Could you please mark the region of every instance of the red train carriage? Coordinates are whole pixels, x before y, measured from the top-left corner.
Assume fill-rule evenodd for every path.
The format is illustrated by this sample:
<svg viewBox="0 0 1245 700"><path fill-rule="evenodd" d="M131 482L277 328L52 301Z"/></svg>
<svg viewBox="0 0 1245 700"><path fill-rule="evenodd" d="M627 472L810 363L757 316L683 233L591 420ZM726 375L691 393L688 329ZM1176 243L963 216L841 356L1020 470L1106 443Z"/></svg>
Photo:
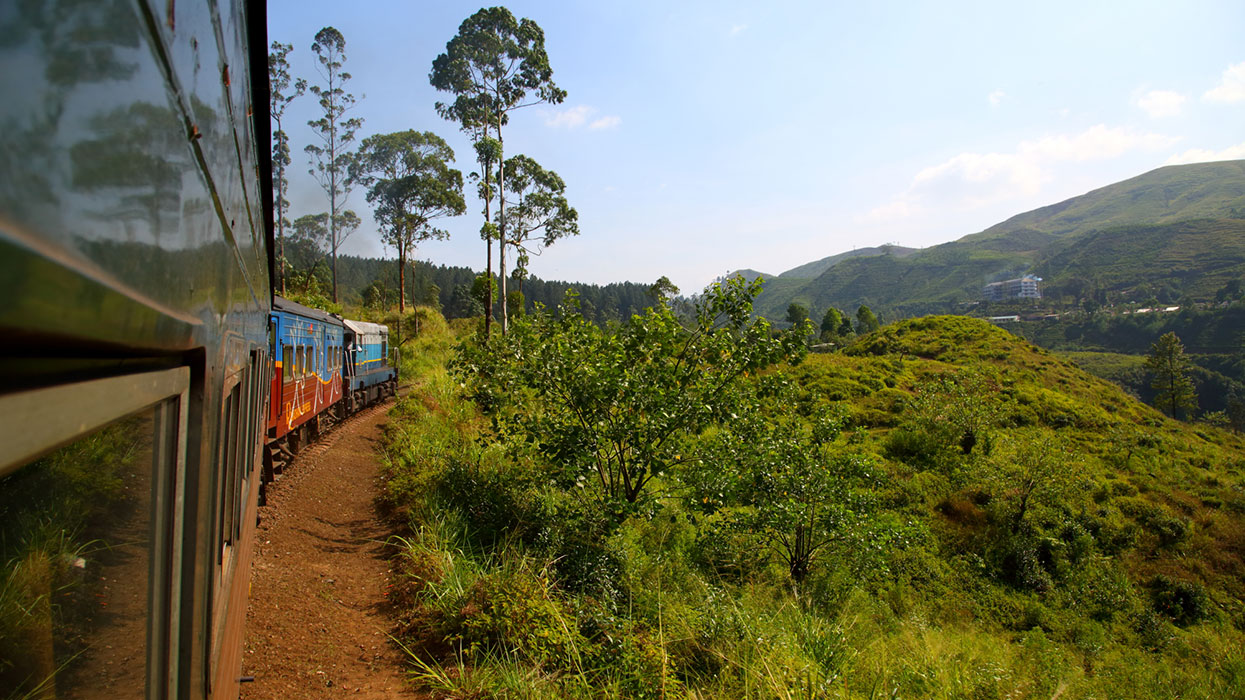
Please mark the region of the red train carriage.
<svg viewBox="0 0 1245 700"><path fill-rule="evenodd" d="M271 397L267 425L267 433L271 451L280 459L280 455L290 455L318 435L325 417L340 418L338 406L342 395L343 324L340 319L326 312L310 308L276 296L270 320L273 343L274 371L271 383Z"/></svg>

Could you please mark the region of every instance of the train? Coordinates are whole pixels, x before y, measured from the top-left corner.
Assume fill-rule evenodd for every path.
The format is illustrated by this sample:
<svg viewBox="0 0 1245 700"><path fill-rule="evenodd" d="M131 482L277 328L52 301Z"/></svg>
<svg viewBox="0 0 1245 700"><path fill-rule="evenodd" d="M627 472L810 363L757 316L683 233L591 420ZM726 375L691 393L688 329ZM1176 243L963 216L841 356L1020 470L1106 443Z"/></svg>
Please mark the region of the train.
<svg viewBox="0 0 1245 700"><path fill-rule="evenodd" d="M326 425L395 392L396 380L387 328L304 307L275 295L266 7L246 0L182 3L159 0L48 0L16 4L0 13L5 39L0 45L0 259L0 596L0 697L216 700L238 697L252 542L263 487Z"/></svg>

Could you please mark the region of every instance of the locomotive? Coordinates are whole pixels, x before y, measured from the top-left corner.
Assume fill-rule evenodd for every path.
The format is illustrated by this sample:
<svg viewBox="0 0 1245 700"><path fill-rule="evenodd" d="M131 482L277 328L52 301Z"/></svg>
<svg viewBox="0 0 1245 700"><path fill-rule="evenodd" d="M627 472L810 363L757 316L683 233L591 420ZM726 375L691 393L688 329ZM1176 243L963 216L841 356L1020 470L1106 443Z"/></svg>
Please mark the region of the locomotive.
<svg viewBox="0 0 1245 700"><path fill-rule="evenodd" d="M160 0L51 0L16 4L1 13L0 188L0 564L0 698L235 698L238 692L252 542L262 484L326 424L395 391L387 329L299 306L273 296L274 261L265 7L262 2L173 3Z"/></svg>

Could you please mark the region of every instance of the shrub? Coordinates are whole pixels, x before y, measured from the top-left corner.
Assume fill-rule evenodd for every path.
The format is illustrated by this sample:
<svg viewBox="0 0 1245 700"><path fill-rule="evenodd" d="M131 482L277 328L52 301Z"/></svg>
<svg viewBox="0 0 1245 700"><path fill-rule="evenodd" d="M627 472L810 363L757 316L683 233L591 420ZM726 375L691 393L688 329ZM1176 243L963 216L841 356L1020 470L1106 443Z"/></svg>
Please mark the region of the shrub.
<svg viewBox="0 0 1245 700"><path fill-rule="evenodd" d="M1211 601L1201 583L1184 580L1174 580L1164 575L1158 575L1153 578L1149 586L1154 609L1170 619L1179 626L1186 627L1207 618L1211 611Z"/></svg>

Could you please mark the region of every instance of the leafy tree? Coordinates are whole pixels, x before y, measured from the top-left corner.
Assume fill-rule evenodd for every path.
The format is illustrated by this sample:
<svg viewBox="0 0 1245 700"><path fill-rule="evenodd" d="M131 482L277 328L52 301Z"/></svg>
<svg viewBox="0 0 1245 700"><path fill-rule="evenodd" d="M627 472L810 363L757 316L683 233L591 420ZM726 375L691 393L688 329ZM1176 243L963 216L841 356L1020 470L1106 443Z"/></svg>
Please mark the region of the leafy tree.
<svg viewBox="0 0 1245 700"><path fill-rule="evenodd" d="M329 237L330 231L328 213L302 215L292 223L290 239L287 243L290 248L289 259L292 267L305 275L315 276L330 249ZM337 216L334 225L338 230L352 232L362 223L359 218L352 210L346 210Z"/></svg>
<svg viewBox="0 0 1245 700"><path fill-rule="evenodd" d="M971 454L975 446L984 441L988 444L990 430L997 425L1003 410L1003 403L997 399L999 388L992 379L979 370L965 369L952 373L939 374L922 382L913 403L913 410L918 427L947 446L956 446L964 456Z"/></svg>
<svg viewBox="0 0 1245 700"><path fill-rule="evenodd" d="M292 88L288 55L293 49L292 45L273 41L269 58L270 114L275 126L272 136L273 203L275 210L275 222L277 238L277 255L279 266L280 289L283 296L286 292L286 262L284 254L284 241L286 226L290 223L287 216L288 201L286 197L288 186L287 168L291 163L288 133L283 130L282 121L286 109L291 102L305 92L307 87L306 79L293 80Z"/></svg>
<svg viewBox="0 0 1245 700"><path fill-rule="evenodd" d="M457 123L473 137L481 166L485 221L484 234L489 242L488 274L492 273L491 242L494 236L501 240L499 267L503 299L503 333L507 327L504 296L506 288L505 241L509 240L505 208L506 174L502 129L515 109L542 103L561 104L567 93L555 86L544 43L544 31L530 19L517 20L504 6L480 9L460 25L458 34L447 43L446 51L434 60L429 79L434 88L457 95L453 104L437 103L437 110L442 117ZM497 229L491 229L490 204L494 195L499 197ZM491 184L493 165L497 167L498 186L495 194ZM486 305L486 330L491 312L491 297Z"/></svg>
<svg viewBox="0 0 1245 700"><path fill-rule="evenodd" d="M340 246L354 229L344 230L338 228L340 211L348 197L352 184L347 174L351 156L350 147L363 120L357 117L346 118L346 114L356 105L356 98L343 88L352 76L343 70L345 59L345 39L339 31L332 27L325 27L316 34L312 47L320 65L318 70L324 81L324 85L311 85L308 90L318 97L323 116L307 123L321 140L323 145L308 144L304 150L311 156L312 166L309 171L316 179L329 197L328 241L332 262L332 297L334 302L338 302L337 261Z"/></svg>
<svg viewBox="0 0 1245 700"><path fill-rule="evenodd" d="M1076 475L1084 469L1067 445L1050 436L1029 439L1015 438L1006 441L1003 448L994 452L985 479L990 486L992 497L991 506L1009 523L1012 534L1019 533L1027 517L1035 508L1056 505L1063 502L1076 481Z"/></svg>
<svg viewBox="0 0 1245 700"><path fill-rule="evenodd" d="M791 302L787 308L785 320L793 325L798 325L803 323L808 320L809 316L808 308L803 305L796 302Z"/></svg>
<svg viewBox="0 0 1245 700"><path fill-rule="evenodd" d="M382 228L382 240L397 250L399 278L398 297L399 313L405 312L406 264L417 243L427 240L448 238L449 233L430 225L434 219L463 214L466 209L462 191L462 173L449 167L455 155L444 140L432 133L408 130L368 137L362 143L349 168L350 178L368 188L367 199L375 207L374 216Z"/></svg>
<svg viewBox="0 0 1245 700"><path fill-rule="evenodd" d="M861 305L858 309L856 315L857 320L856 329L857 334L862 335L876 331L880 328L880 324L877 318L867 305Z"/></svg>
<svg viewBox="0 0 1245 700"><path fill-rule="evenodd" d="M1145 362L1146 369L1155 376L1150 386L1158 391L1155 399L1155 405L1169 415L1175 418L1180 411L1190 414L1197 408L1197 402L1193 384L1188 375L1190 362L1185 354L1182 343L1173 331L1163 334L1151 347L1150 352Z"/></svg>
<svg viewBox="0 0 1245 700"><path fill-rule="evenodd" d="M648 289L648 295L653 299L655 303L665 305L679 293L679 288L670 281L668 277L663 275Z"/></svg>
<svg viewBox="0 0 1245 700"><path fill-rule="evenodd" d="M506 215L505 223L506 239L502 244L513 246L519 256L519 263L516 267L520 281L526 274L528 255L537 255L560 238L578 235L577 211L569 205L565 197L565 182L554 172L543 168L530 157L519 155L508 159L504 171L510 174L505 188L515 195L515 202Z"/></svg>
<svg viewBox="0 0 1245 700"><path fill-rule="evenodd" d="M471 288L471 298L478 304L481 309L487 308L485 302L489 299L496 295L496 281L489 273L481 273L474 278ZM486 311L486 323L488 317Z"/></svg>
<svg viewBox="0 0 1245 700"><path fill-rule="evenodd" d="M843 453L833 445L843 426L843 415L832 408L823 409L809 420L784 407L795 405L794 397L780 394L763 399L766 404L779 407L766 413L758 406L716 436L705 458L687 469L693 507L710 512L726 506L738 524L761 539L785 563L793 583L802 584L818 560L833 546L856 546L876 538L880 533L871 515L876 506L868 490L881 479L868 458Z"/></svg>
<svg viewBox="0 0 1245 700"><path fill-rule="evenodd" d="M633 508L653 480L681 461L692 458L695 437L709 425L731 422L738 414L744 377L781 361L798 361L803 355L806 326L774 335L767 320L751 318L752 302L761 285L736 278L710 288L696 305L696 324L686 329L666 305L651 307L608 333L577 313L573 294L557 316L540 308L515 327L515 332L488 343L463 346L452 367L474 398L493 418L498 431L528 443L554 466L555 479L588 488L619 516ZM523 401L538 401L541 410L528 410Z"/></svg>
<svg viewBox="0 0 1245 700"><path fill-rule="evenodd" d="M842 320L837 334L842 338L851 338L855 336L855 333L850 316L846 314L842 314Z"/></svg>
<svg viewBox="0 0 1245 700"><path fill-rule="evenodd" d="M825 313L820 325L820 329L823 338L832 337L838 335L840 329L845 319L841 311L833 307L829 307Z"/></svg>

